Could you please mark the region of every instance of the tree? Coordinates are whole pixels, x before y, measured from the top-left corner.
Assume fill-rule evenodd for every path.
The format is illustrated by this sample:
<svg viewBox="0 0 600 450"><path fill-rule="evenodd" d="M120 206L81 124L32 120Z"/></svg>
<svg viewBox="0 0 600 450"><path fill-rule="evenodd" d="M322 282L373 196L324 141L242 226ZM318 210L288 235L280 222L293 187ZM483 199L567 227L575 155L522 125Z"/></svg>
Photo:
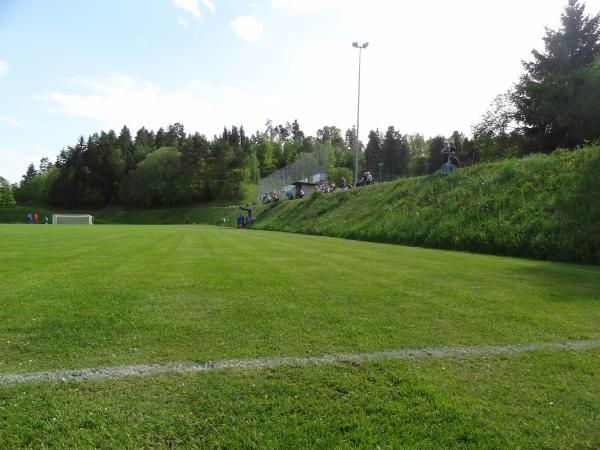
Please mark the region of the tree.
<svg viewBox="0 0 600 450"><path fill-rule="evenodd" d="M90 192L88 177L90 173L85 161L87 148L87 143L82 135L75 146L66 148L68 149L60 152L57 162L57 166L59 171L57 178L53 184L50 196L53 204L70 207L80 207L85 205L89 201L98 202L98 192Z"/></svg>
<svg viewBox="0 0 600 450"><path fill-rule="evenodd" d="M21 182L22 183L26 182L34 178L38 175L38 173L33 163L30 163L26 172L23 176Z"/></svg>
<svg viewBox="0 0 600 450"><path fill-rule="evenodd" d="M301 146L302 146L305 136L304 132L300 129L300 126L297 119L296 118L292 124L292 138L294 142Z"/></svg>
<svg viewBox="0 0 600 450"><path fill-rule="evenodd" d="M385 175L385 179L392 179L406 175L408 167L408 146L406 138L399 133L393 126L389 126L385 136L381 148L382 158L380 162L383 162L383 170ZM377 166L367 166L371 171L375 170Z"/></svg>
<svg viewBox="0 0 600 450"><path fill-rule="evenodd" d="M125 174L134 169L136 165L136 162L134 158L134 146L130 131L126 125L122 129L117 142L121 153L121 157L124 163L124 170Z"/></svg>
<svg viewBox="0 0 600 450"><path fill-rule="evenodd" d="M341 131L338 127L334 126L325 126L317 131L317 138L320 142L325 143L329 143L334 146L340 147L344 147L344 139L342 138Z"/></svg>
<svg viewBox="0 0 600 450"><path fill-rule="evenodd" d="M408 171L411 176L420 176L427 173L428 163L427 144L423 135L415 134L408 136L409 160L409 167Z"/></svg>
<svg viewBox="0 0 600 450"><path fill-rule="evenodd" d="M442 165L441 151L444 147L444 143L446 142L446 138L442 136L436 136L428 141L429 153L428 172L433 173L439 169Z"/></svg>
<svg viewBox="0 0 600 450"><path fill-rule="evenodd" d="M10 208L15 207L16 203L10 183L2 177L0 177L0 207L6 208Z"/></svg>
<svg viewBox="0 0 600 450"><path fill-rule="evenodd" d="M136 205L145 207L156 206L170 206L181 202L185 196L185 190L181 170L181 154L174 148L164 147L152 153L138 165L136 169L131 172L129 191L129 202Z"/></svg>
<svg viewBox="0 0 600 450"><path fill-rule="evenodd" d="M374 167L378 167L379 162L381 162L383 158L382 149L382 143L383 137L378 129L375 131L371 130L368 137L368 141L367 146L365 152L366 163L366 167L373 170Z"/></svg>
<svg viewBox="0 0 600 450"><path fill-rule="evenodd" d="M460 156L461 163L464 167L464 165L471 165L476 163L479 161L479 157L476 151L475 141L465 138L463 142L463 147L462 152Z"/></svg>
<svg viewBox="0 0 600 450"><path fill-rule="evenodd" d="M257 156L259 163L261 176L266 176L273 172L275 168L274 161L274 157L273 144L270 138L267 134L263 134L265 135L260 135L257 139L256 150Z"/></svg>
<svg viewBox="0 0 600 450"><path fill-rule="evenodd" d="M591 16L585 15L585 6L576 0L569 0L561 19L561 27L557 30L547 29L544 39L545 48L543 52L532 50L533 61L523 63L526 72L521 78L510 98L516 108L515 119L523 125L522 132L528 137L534 150L551 151L558 146L572 147L582 144L585 140L599 138L598 127L594 126L590 129L587 124L593 124L598 102L596 88L598 84L597 78L588 71L600 55L600 15ZM594 91L594 98L587 97L590 90Z"/></svg>
<svg viewBox="0 0 600 450"><path fill-rule="evenodd" d="M516 110L511 98L511 91L497 96L481 119L473 128L473 135L476 147L479 151L482 160L489 161L504 157L510 154L519 133L516 129L516 121L515 123Z"/></svg>

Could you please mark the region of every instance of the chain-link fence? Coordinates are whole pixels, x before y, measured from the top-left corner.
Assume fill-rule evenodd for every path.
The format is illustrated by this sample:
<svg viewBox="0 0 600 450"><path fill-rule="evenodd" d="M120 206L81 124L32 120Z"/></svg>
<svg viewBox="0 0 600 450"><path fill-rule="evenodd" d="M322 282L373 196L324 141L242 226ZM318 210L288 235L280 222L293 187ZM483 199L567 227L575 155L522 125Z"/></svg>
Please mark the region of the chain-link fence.
<svg viewBox="0 0 600 450"><path fill-rule="evenodd" d="M326 146L311 153L302 153L297 160L289 165L278 170L266 177L260 180L259 187L259 192L261 197L271 192L281 193L286 190L291 189L290 185L295 182L303 181L309 183L317 183L327 177L329 150Z"/></svg>

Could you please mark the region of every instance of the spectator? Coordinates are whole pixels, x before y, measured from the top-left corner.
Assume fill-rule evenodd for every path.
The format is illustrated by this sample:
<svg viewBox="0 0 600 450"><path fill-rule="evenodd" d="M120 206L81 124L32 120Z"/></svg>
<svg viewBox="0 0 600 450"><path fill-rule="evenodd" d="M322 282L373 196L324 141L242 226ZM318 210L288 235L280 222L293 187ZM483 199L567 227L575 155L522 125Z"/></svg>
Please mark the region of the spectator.
<svg viewBox="0 0 600 450"><path fill-rule="evenodd" d="M39 216L37 212L34 212L33 217L33 222L37 224L39 224Z"/></svg>
<svg viewBox="0 0 600 450"><path fill-rule="evenodd" d="M450 141L449 144L450 153L452 152L457 153L456 146L455 148L455 143L452 141Z"/></svg>
<svg viewBox="0 0 600 450"><path fill-rule="evenodd" d="M457 168L459 168L461 167L459 159L455 151L451 151L449 155L449 157L448 162L449 162Z"/></svg>
<svg viewBox="0 0 600 450"><path fill-rule="evenodd" d="M367 178L367 172L364 172L362 178L356 182L356 187L360 187L366 184Z"/></svg>
<svg viewBox="0 0 600 450"><path fill-rule="evenodd" d="M27 216L26 220L28 224L31 224L33 220L33 215L32 213L28 213Z"/></svg>
<svg viewBox="0 0 600 450"><path fill-rule="evenodd" d="M442 150L441 151L442 164L444 164L448 162L450 151L450 143L447 141L446 141Z"/></svg>
<svg viewBox="0 0 600 450"><path fill-rule="evenodd" d="M294 200L294 195L292 191L288 191L286 194L288 200Z"/></svg>
<svg viewBox="0 0 600 450"><path fill-rule="evenodd" d="M47 224L49 223L49 219L47 215L45 215L44 218L44 224L48 225Z"/></svg>
<svg viewBox="0 0 600 450"><path fill-rule="evenodd" d="M241 213L240 213L237 219L237 227L239 228L244 227L245 219L244 215Z"/></svg>
<svg viewBox="0 0 600 450"><path fill-rule="evenodd" d="M450 162L448 160L442 167L442 172L444 175L448 175L451 172L457 169L457 167Z"/></svg>
<svg viewBox="0 0 600 450"><path fill-rule="evenodd" d="M349 187L346 179L342 177L340 185L340 189L344 190L348 190Z"/></svg>

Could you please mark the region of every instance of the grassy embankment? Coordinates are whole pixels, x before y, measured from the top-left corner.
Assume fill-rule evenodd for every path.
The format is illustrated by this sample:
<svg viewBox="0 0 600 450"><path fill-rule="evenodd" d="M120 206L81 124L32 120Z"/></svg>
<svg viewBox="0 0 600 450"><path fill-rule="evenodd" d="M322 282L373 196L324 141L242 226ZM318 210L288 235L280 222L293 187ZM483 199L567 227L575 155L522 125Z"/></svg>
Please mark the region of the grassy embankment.
<svg viewBox="0 0 600 450"><path fill-rule="evenodd" d="M126 364L368 352L410 348L448 347L600 339L600 272L599 268L280 233L185 226L38 227L0 224L0 337L0 373ZM367 364L255 370L103 381L0 387L0 447L46 446L63 447L215 446L276 448L325 446L456 448L597 448L600 444L598 421L600 417L600 350L537 352L520 355L488 355L423 361L385 361Z"/></svg>
<svg viewBox="0 0 600 450"><path fill-rule="evenodd" d="M293 202L283 201L260 210L254 228L331 236L363 240L545 259L600 264L600 146L570 152L559 151L549 156L540 155L479 165L444 176L440 173L429 176L405 179L346 192L339 192Z"/></svg>

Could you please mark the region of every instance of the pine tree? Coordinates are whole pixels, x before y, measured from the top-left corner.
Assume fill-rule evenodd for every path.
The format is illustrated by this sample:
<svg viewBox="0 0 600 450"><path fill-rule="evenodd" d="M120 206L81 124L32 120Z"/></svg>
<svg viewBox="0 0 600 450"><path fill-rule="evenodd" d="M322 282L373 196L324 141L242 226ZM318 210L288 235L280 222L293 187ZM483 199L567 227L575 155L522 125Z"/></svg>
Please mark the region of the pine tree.
<svg viewBox="0 0 600 450"><path fill-rule="evenodd" d="M23 175L21 183L24 183L34 178L38 175L38 173L33 163L30 163L26 172L25 175Z"/></svg>
<svg viewBox="0 0 600 450"><path fill-rule="evenodd" d="M132 138L130 131L126 125L122 129L117 141L121 154L122 159L124 163L124 171L126 175L135 168L136 164L134 157L134 146Z"/></svg>
<svg viewBox="0 0 600 450"><path fill-rule="evenodd" d="M382 160L383 156L382 151L382 142L383 138L381 134L378 129L375 131L371 130L368 137L369 138L365 152L366 165L367 169L374 170Z"/></svg>
<svg viewBox="0 0 600 450"><path fill-rule="evenodd" d="M590 16L585 15L585 6L576 0L570 0L561 18L562 26L557 30L547 29L544 39L545 48L543 52L532 50L533 61L523 63L526 72L518 83L512 96L512 100L517 110L515 118L524 125L525 134L534 138L538 150L551 151L558 146L572 147L581 144L586 140L600 138L600 127L597 122L598 116L597 98L600 83L597 72L590 73L589 69L600 56L600 15Z"/></svg>

